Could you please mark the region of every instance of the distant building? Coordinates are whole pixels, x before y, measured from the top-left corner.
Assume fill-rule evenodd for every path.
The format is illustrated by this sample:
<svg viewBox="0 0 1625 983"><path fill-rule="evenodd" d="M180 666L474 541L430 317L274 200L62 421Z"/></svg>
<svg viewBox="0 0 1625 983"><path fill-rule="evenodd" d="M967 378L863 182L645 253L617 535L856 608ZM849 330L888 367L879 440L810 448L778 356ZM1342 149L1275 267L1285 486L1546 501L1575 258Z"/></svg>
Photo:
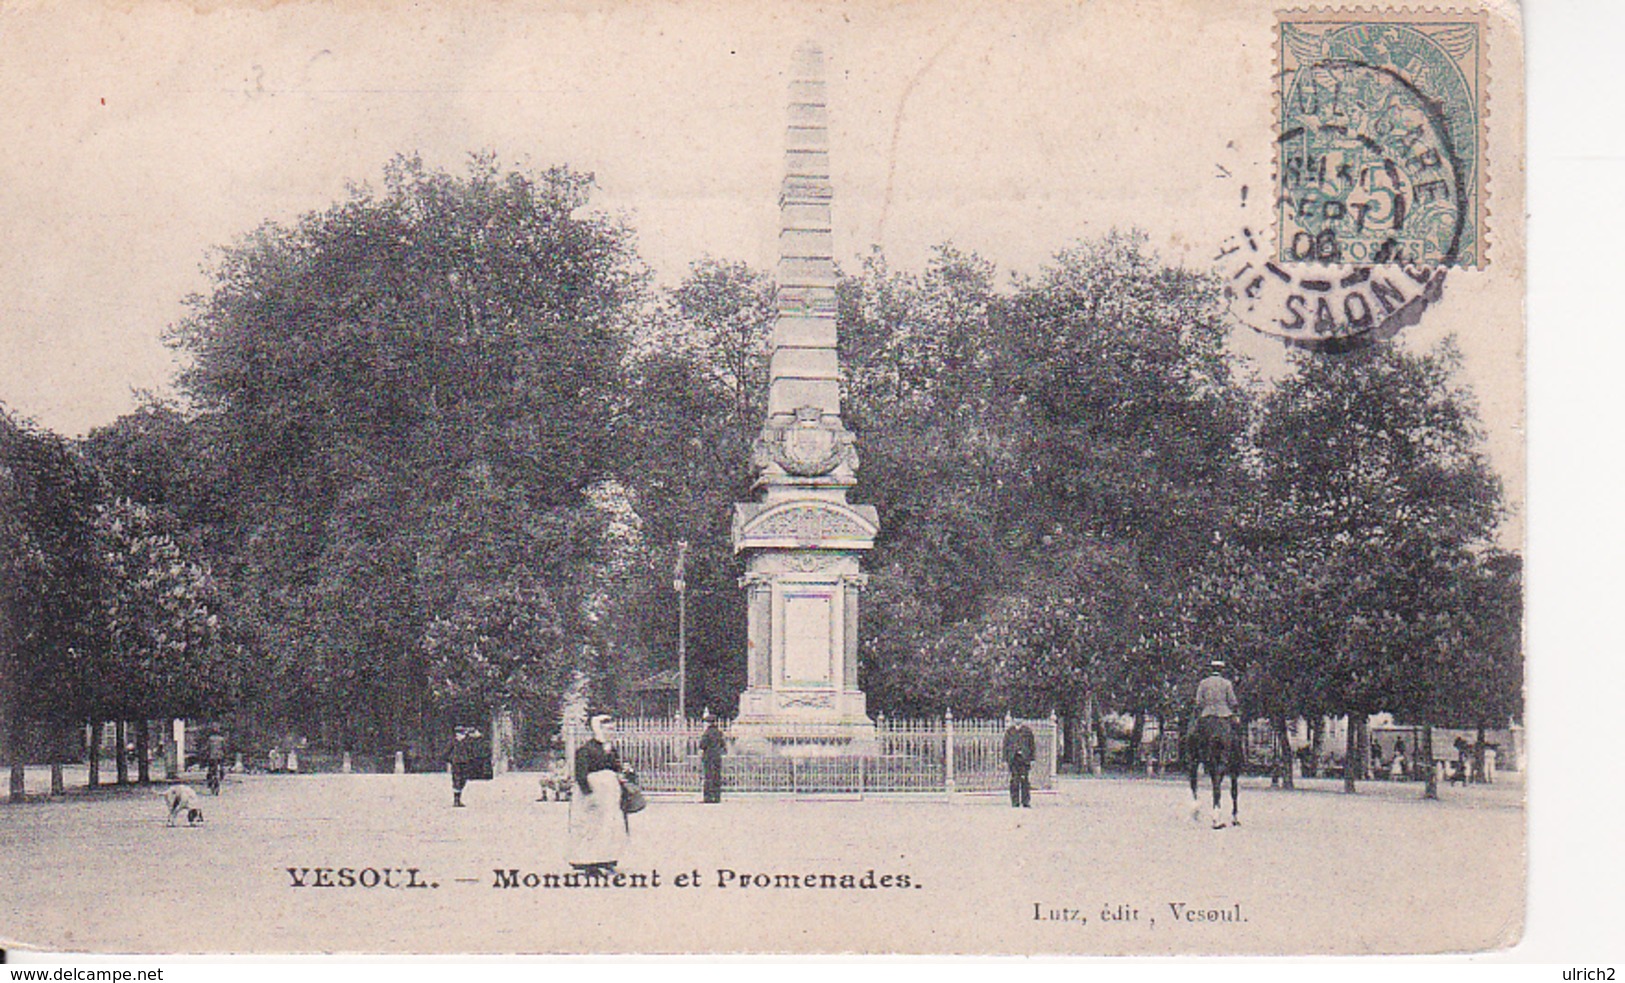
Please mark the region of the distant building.
<svg viewBox="0 0 1625 983"><path fill-rule="evenodd" d="M678 707L679 675L677 670L673 669L654 674L631 684L626 689L629 715L650 718L663 718L675 716Z"/></svg>

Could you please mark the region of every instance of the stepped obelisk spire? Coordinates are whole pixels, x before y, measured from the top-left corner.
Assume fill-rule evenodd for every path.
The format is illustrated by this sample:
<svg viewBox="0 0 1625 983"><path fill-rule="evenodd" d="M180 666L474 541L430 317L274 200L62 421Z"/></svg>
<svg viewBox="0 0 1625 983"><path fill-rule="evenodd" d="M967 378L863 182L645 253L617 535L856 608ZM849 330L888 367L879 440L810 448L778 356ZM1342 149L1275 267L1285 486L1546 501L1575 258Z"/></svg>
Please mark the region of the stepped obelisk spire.
<svg viewBox="0 0 1625 983"><path fill-rule="evenodd" d="M802 724L830 724L824 748L873 742L873 731L857 681L858 593L864 581L857 557L872 547L879 523L874 507L846 503L847 491L855 484L858 464L854 438L841 421L827 99L822 51L805 44L793 56L785 173L780 196L781 222L776 323L772 342L767 417L752 453L761 501L736 504L733 536L736 552L746 555L749 629L748 690L742 695L736 734L761 746L810 750Z"/></svg>
<svg viewBox="0 0 1625 983"><path fill-rule="evenodd" d="M790 86L789 124L786 133L785 173L780 194L781 228L779 243L777 314L770 360L768 414L753 461L771 501L784 489L844 489L854 485L857 462L852 437L840 420L837 324L827 106L822 52L805 44L794 55Z"/></svg>
<svg viewBox="0 0 1625 983"><path fill-rule="evenodd" d="M768 411L770 417L793 415L798 408L813 406L830 415L839 416L839 378L836 348L836 311L827 108L822 52L806 44L796 51L792 68L784 177L780 195L781 226L778 271L778 318L773 339Z"/></svg>

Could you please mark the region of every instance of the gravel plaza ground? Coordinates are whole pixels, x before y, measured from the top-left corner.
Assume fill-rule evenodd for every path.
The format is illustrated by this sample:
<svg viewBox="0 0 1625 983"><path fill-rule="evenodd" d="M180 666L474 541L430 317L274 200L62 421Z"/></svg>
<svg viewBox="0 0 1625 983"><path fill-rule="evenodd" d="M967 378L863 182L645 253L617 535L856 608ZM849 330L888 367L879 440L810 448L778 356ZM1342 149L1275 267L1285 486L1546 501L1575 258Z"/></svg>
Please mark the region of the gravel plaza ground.
<svg viewBox="0 0 1625 983"><path fill-rule="evenodd" d="M198 828L166 827L164 783L0 806L0 945L72 952L626 952L1337 953L1466 951L1511 946L1522 932L1525 892L1525 816L1521 776L1503 774L1494 786L1442 788L1443 802L1421 802L1418 784L1362 783L1360 795L1347 796L1334 781L1306 781L1290 793L1249 778L1241 791L1241 827L1215 831L1190 819L1188 788L1173 779L1067 779L1024 811L995 796L810 801L740 796L710 807L688 798L658 798L632 820L632 842L620 870L648 875L649 887L525 887L524 876L565 873L566 803L539 802L537 775L520 773L469 786L467 809L453 809L446 775L232 776L219 799L203 796L207 822ZM870 871L888 887L740 886L746 875L849 875L860 886ZM295 887L341 876L317 868L351 868L357 881L379 877L431 887ZM29 792L47 790L48 774L30 769ZM498 887L499 871L518 871L516 887Z"/></svg>

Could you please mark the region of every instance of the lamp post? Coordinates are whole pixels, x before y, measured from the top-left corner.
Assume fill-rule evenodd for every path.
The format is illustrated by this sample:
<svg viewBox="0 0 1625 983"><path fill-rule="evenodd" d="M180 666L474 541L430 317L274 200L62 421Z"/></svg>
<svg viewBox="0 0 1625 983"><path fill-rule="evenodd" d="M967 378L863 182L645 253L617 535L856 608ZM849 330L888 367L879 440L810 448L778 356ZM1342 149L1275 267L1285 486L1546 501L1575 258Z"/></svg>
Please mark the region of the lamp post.
<svg viewBox="0 0 1625 983"><path fill-rule="evenodd" d="M677 542L677 557L673 577L673 586L679 601L678 671L677 714L679 721L686 722L686 594L685 563L688 544L684 539Z"/></svg>

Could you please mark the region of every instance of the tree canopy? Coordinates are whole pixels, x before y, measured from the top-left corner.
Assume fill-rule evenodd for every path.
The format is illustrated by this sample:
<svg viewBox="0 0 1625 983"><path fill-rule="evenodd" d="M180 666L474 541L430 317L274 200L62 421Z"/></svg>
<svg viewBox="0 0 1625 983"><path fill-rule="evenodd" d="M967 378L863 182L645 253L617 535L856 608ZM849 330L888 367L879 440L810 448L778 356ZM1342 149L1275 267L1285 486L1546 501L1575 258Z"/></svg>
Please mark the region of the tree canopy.
<svg viewBox="0 0 1625 983"><path fill-rule="evenodd" d="M631 314L645 280L626 227L588 210L591 178L561 167L531 175L477 156L462 175L431 169L411 157L391 162L381 189L354 188L348 200L286 226L269 223L220 253L212 292L192 299L192 313L172 334L189 361L180 385L220 483L211 490L220 516L206 540L261 664L260 695L286 723L342 725L345 744L428 744L443 714L482 715L497 702L568 676L574 582L598 552L589 488L613 472L615 423ZM467 663L447 663L454 646Z"/></svg>
<svg viewBox="0 0 1625 983"><path fill-rule="evenodd" d="M217 254L206 290L170 334L185 363L174 403L151 401L76 445L0 416L1 559L11 587L0 607L0 659L35 719L240 711L256 728L298 730L348 748L430 750L447 726L507 706L545 718L581 684L601 699L676 661L675 560L684 543L691 705L728 713L744 683L744 602L729 534L730 506L751 496L750 449L762 423L775 300L773 278L744 264L703 258L674 286L654 288L624 224L591 210L591 177L561 167L532 173L480 156L455 174L404 156L333 207L257 228ZM1230 354L1219 285L1207 274L1165 264L1136 233L1115 233L1064 250L1033 276L1002 275L987 259L944 245L919 272L894 269L878 251L838 281L843 409L862 458L855 496L881 513L862 606L860 670L872 707L893 714L1075 712L1086 702L1134 715L1179 716L1200 663L1222 653L1236 666L1248 712L1280 720L1386 709L1409 719L1481 725L1521 713L1520 558L1497 545L1503 498L1452 346L1422 353L1391 342L1336 356L1302 353L1268 386L1243 378Z"/></svg>

